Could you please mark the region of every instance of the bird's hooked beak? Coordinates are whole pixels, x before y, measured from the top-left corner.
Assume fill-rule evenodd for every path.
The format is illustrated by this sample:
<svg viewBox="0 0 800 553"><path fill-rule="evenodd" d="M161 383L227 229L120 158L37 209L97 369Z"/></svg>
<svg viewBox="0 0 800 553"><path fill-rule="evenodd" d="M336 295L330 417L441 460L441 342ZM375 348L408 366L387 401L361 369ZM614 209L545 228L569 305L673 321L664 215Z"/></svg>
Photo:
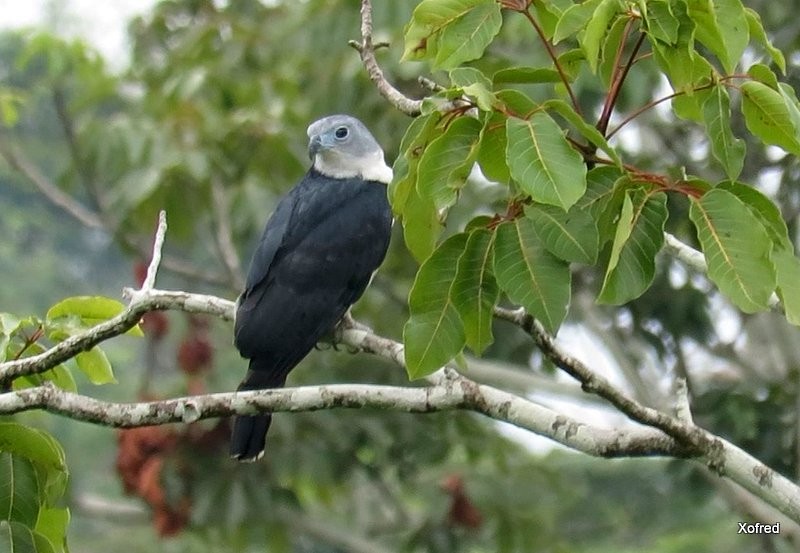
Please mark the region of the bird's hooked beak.
<svg viewBox="0 0 800 553"><path fill-rule="evenodd" d="M327 149L333 146L334 143L329 133L312 136L309 142L308 149L309 158L313 161L320 150Z"/></svg>

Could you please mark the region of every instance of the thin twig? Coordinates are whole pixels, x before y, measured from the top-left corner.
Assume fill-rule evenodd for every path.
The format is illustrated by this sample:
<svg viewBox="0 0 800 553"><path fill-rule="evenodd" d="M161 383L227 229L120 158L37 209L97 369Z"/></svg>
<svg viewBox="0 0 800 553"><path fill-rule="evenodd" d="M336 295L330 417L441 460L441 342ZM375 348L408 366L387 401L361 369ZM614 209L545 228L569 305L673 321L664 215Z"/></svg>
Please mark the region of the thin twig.
<svg viewBox="0 0 800 553"><path fill-rule="evenodd" d="M610 131L605 135L608 140L612 137L631 121L646 111L664 102L685 94L685 91L676 91L664 97L651 101L637 109L626 117Z"/></svg>
<svg viewBox="0 0 800 553"><path fill-rule="evenodd" d="M626 23L620 44L615 56L612 80L610 89L603 106L602 114L597 124L597 128L601 133L605 134L612 114L624 82L636 56L645 38L645 33L641 32L639 37L624 67L620 67L619 63L633 22L632 17Z"/></svg>
<svg viewBox="0 0 800 553"><path fill-rule="evenodd" d="M567 75L559 61L554 49L550 42L546 37L542 28L530 12L526 9L521 12L528 20L535 29L556 69L570 97L573 107L578 114L581 114L580 106L569 82Z"/></svg>
<svg viewBox="0 0 800 553"><path fill-rule="evenodd" d="M243 289L244 283L239 256L234 245L229 215L229 204L227 192L217 179L212 178L211 188L212 196L212 209L216 225L215 240L221 258L230 278L231 283L238 289Z"/></svg>
<svg viewBox="0 0 800 553"><path fill-rule="evenodd" d="M151 260L148 266L145 279L141 287L142 290L153 290L157 274L162 258L162 253L167 227L166 211L162 209L159 213L157 229L154 238Z"/></svg>
<svg viewBox="0 0 800 553"><path fill-rule="evenodd" d="M418 116L421 111L422 101L409 98L396 89L386 78L375 57L375 50L377 46L373 42L373 31L372 8L370 0L361 0L361 42L349 41L350 45L359 52L360 57L370 79L384 98L401 112L413 117Z"/></svg>
<svg viewBox="0 0 800 553"><path fill-rule="evenodd" d="M677 418L688 423L693 424L693 419L691 411L691 406L687 381L682 378L677 378L675 381L674 391L675 403L675 413Z"/></svg>
<svg viewBox="0 0 800 553"><path fill-rule="evenodd" d="M69 113L66 97L62 86L56 84L53 89L53 104L68 147L73 164L89 197L93 202L95 210L101 214L107 214L107 206L96 183L93 172L87 164L79 143L72 118Z"/></svg>
<svg viewBox="0 0 800 553"><path fill-rule="evenodd" d="M0 154L13 169L19 173L35 186L38 191L54 205L87 227L94 229L105 229L104 224L100 215L91 210L69 195L65 193L40 172L38 168L32 163L14 146L9 143L5 137L0 137Z"/></svg>

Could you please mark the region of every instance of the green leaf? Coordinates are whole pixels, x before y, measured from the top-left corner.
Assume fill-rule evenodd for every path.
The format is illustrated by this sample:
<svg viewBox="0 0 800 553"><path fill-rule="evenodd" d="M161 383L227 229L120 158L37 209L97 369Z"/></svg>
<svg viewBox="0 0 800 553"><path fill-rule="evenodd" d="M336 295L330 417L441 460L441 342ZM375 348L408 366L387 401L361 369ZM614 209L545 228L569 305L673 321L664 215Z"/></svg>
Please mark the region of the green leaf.
<svg viewBox="0 0 800 553"><path fill-rule="evenodd" d="M481 133L480 144L477 161L484 175L490 180L503 183L508 183L511 177L506 160L505 152L507 147L506 124L507 117L502 112L491 112L487 117Z"/></svg>
<svg viewBox="0 0 800 553"><path fill-rule="evenodd" d="M100 296L77 296L64 299L52 306L48 311L46 317L49 322L60 317L69 316L78 316L88 325L92 326L100 322L107 320L116 316L124 310L125 306L119 301Z"/></svg>
<svg viewBox="0 0 800 553"><path fill-rule="evenodd" d="M0 120L4 126L10 128L15 126L19 119L19 107L23 100L21 96L7 89L0 89Z"/></svg>
<svg viewBox="0 0 800 553"><path fill-rule="evenodd" d="M35 528L36 532L47 539L52 546L54 551L58 553L67 553L67 530L70 519L70 513L68 508L42 508L39 512L39 516Z"/></svg>
<svg viewBox="0 0 800 553"><path fill-rule="evenodd" d="M791 109L797 107L787 105L785 96L779 92L760 82L750 81L742 84L740 88L742 95L742 110L748 130L766 144L777 145L795 155L800 155L800 137L794 123Z"/></svg>
<svg viewBox="0 0 800 553"><path fill-rule="evenodd" d="M759 14L751 8L745 7L745 14L749 28L749 34L763 46L773 61L779 68L784 75L786 72L786 62L783 53L772 44L768 37L764 28Z"/></svg>
<svg viewBox="0 0 800 553"><path fill-rule="evenodd" d="M535 67L511 67L496 71L491 79L494 84L529 84L552 83L561 82L561 77L556 69Z"/></svg>
<svg viewBox="0 0 800 553"><path fill-rule="evenodd" d="M12 422L0 422L0 451L6 452L26 458L33 462L39 472L39 480L46 504L51 504L63 495L68 475L63 449L51 436L43 431Z"/></svg>
<svg viewBox="0 0 800 553"><path fill-rule="evenodd" d="M460 257L453 289L452 300L463 321L467 345L477 354L481 354L494 341L492 333L493 311L499 297L499 289L493 273L493 250L495 234L487 229L478 229L470 233L463 255Z"/></svg>
<svg viewBox="0 0 800 553"><path fill-rule="evenodd" d="M51 382L56 386L66 391L74 392L77 390L77 386L71 373L63 364L59 364L51 369L42 373L27 375L15 379L12 384L12 388L16 390L39 386L46 382ZM44 352L44 347L40 349Z"/></svg>
<svg viewBox="0 0 800 553"><path fill-rule="evenodd" d="M668 214L666 204L666 195L660 192L652 193L639 188L630 191L624 196L610 256L602 288L598 298L598 302L619 305L639 297L651 284L655 274L655 257L662 247L664 238L663 231Z"/></svg>
<svg viewBox="0 0 800 553"><path fill-rule="evenodd" d="M429 59L434 60L434 66L441 69L449 69L457 66L464 62L480 57L502 25L502 18L499 5L492 0L422 0L414 10L411 20L406 28L403 61Z"/></svg>
<svg viewBox="0 0 800 553"><path fill-rule="evenodd" d="M648 33L654 39L673 45L677 42L678 38L679 21L673 14L669 1L663 0L651 0L647 5L647 11L645 17L645 21Z"/></svg>
<svg viewBox="0 0 800 553"><path fill-rule="evenodd" d="M598 237L596 223L588 211L575 206L566 212L559 208L553 206L539 205L526 206L525 214L532 222L537 235L547 249L558 258L570 262L576 262L588 264L595 264L598 253Z"/></svg>
<svg viewBox="0 0 800 553"><path fill-rule="evenodd" d="M55 553L55 549L53 545L48 538L41 534L35 531L32 531L31 534L34 541L34 545L36 549L36 553Z"/></svg>
<svg viewBox="0 0 800 553"><path fill-rule="evenodd" d="M506 130L508 117L505 113L510 112L525 118L538 108L537 104L526 95L516 90L500 90L497 95L501 108L485 116L486 118L480 141L480 148L477 160L484 174L488 179L507 184L512 179L506 159L506 152L508 143Z"/></svg>
<svg viewBox="0 0 800 553"><path fill-rule="evenodd" d="M767 66L760 63L755 63L748 68L747 73L750 76L755 80L764 84L776 91L779 89L779 85L777 75Z"/></svg>
<svg viewBox="0 0 800 553"><path fill-rule="evenodd" d="M622 8L619 0L601 0L597 8L586 26L585 31L580 40L581 46L586 55L592 73L596 73L600 49L607 31L609 25L618 11Z"/></svg>
<svg viewBox="0 0 800 553"><path fill-rule="evenodd" d="M599 67L599 72L604 84L608 89L612 84L612 79L615 74L615 62L622 60L617 60L617 54L620 48L625 48L622 43L625 29L630 21L630 17L626 15L617 15L614 20L603 42Z"/></svg>
<svg viewBox="0 0 800 553"><path fill-rule="evenodd" d="M39 553L35 543L32 531L24 525L16 521L0 520L0 553Z"/></svg>
<svg viewBox="0 0 800 553"><path fill-rule="evenodd" d="M479 58L501 28L502 20L500 5L492 1L487 1L476 4L472 9L444 28L441 33L437 42L438 50L432 67L441 69L451 69L460 65L465 62Z"/></svg>
<svg viewBox="0 0 800 553"><path fill-rule="evenodd" d="M62 300L51 307L46 314L46 320L53 325L58 326L60 318L77 317L83 326L90 327L106 321L120 314L126 307L120 302L110 298L99 296L74 296ZM125 333L137 337L144 336L141 330L137 324ZM60 329L66 331L68 335L74 333L67 327L60 325Z"/></svg>
<svg viewBox="0 0 800 553"><path fill-rule="evenodd" d="M418 166L421 158L428 144L438 132L436 128L441 119L441 115L437 113L415 118L409 126L401 142L400 153L394 167L394 178L388 189L389 200L396 215L402 215L411 190L416 188Z"/></svg>
<svg viewBox="0 0 800 553"><path fill-rule="evenodd" d="M581 156L566 140L561 129L550 116L545 113L537 112L528 121L510 117L506 122L508 140L506 159L512 176L519 186L537 202L553 205L568 209L583 195L586 185L586 167Z"/></svg>
<svg viewBox="0 0 800 553"><path fill-rule="evenodd" d="M450 78L452 86L460 88L463 94L475 101L481 111L491 111L497 100L492 90L492 82L480 71L474 68L468 67L460 67L450 71Z"/></svg>
<svg viewBox="0 0 800 553"><path fill-rule="evenodd" d="M5 335L9 335L15 331L18 327L21 321L19 318L12 314L4 312L0 312L0 333Z"/></svg>
<svg viewBox="0 0 800 553"><path fill-rule="evenodd" d="M557 58L562 69L565 73L568 81L574 81L582 69L584 68L586 60L586 55L583 50L579 48L574 48L576 49L569 50L558 56Z"/></svg>
<svg viewBox="0 0 800 553"><path fill-rule="evenodd" d="M777 91L783 99L793 126L797 134L800 130L800 103L799 103L794 89L786 83L778 83Z"/></svg>
<svg viewBox="0 0 800 553"><path fill-rule="evenodd" d="M781 302L787 319L793 325L800 326L800 261L791 249L781 248L776 248L773 252L771 258L775 266L776 272L776 281L777 287L776 291Z"/></svg>
<svg viewBox="0 0 800 553"><path fill-rule="evenodd" d="M614 237L616 221L620 212L625 194L625 185L630 184L630 180L618 168L605 166L607 167L596 167L587 173L587 192L575 206L583 210L587 210L596 223L600 249Z"/></svg>
<svg viewBox="0 0 800 553"><path fill-rule="evenodd" d="M794 246L789 236L788 229L779 209L774 202L757 189L744 183L736 182L722 182L715 188L727 191L736 196L750 211L758 220L767 232L773 246L771 256L776 272L777 293L782 303L787 319L791 324L800 325L800 262L794 254Z"/></svg>
<svg viewBox="0 0 800 553"><path fill-rule="evenodd" d="M403 216L404 239L407 247L417 261L421 262L428 258L435 248L437 240L442 228L436 209L432 201L422 198L414 188L409 195Z"/></svg>
<svg viewBox="0 0 800 553"><path fill-rule="evenodd" d="M467 235L462 233L451 237L441 244L436 250L422 265L417 274L409 296L409 305L411 316L405 325L403 332L407 370L411 379L422 378L437 370L452 359L462 350L466 343L466 337L463 323L453 300L453 290L459 259L462 255L467 242Z"/></svg>
<svg viewBox="0 0 800 553"><path fill-rule="evenodd" d="M702 122L702 114L701 105L694 90L698 86L708 84L714 69L706 59L696 53L694 42L695 23L686 12L686 5L682 3L675 3L670 5L679 24L677 41L673 44L669 44L656 41L652 43L654 58L662 70L667 76L674 89L686 93L673 99L672 103L677 115L683 118L698 122ZM701 101L706 98L701 97Z"/></svg>
<svg viewBox="0 0 800 553"><path fill-rule="evenodd" d="M92 349L79 353L75 356L75 360L78 367L89 379L94 385L100 385L110 383L116 383L112 368L105 353L98 347L93 347Z"/></svg>
<svg viewBox="0 0 800 553"><path fill-rule="evenodd" d="M418 192L423 199L432 201L437 211L449 207L455 203L457 191L465 184L478 153L479 136L483 125L476 118L464 116L453 120L443 134L431 142L425 150L419 164L417 183Z"/></svg>
<svg viewBox="0 0 800 553"><path fill-rule="evenodd" d="M536 16L542 28L547 39L551 39L558 22L564 11L556 3L549 0L533 0L532 5L536 13Z"/></svg>
<svg viewBox="0 0 800 553"><path fill-rule="evenodd" d="M602 0L588 0L573 5L563 12L556 25L553 37L553 43L556 44L569 37L576 34L585 27L594 14L601 1Z"/></svg>
<svg viewBox="0 0 800 553"><path fill-rule="evenodd" d="M449 71L449 76L452 86L457 87L464 87L473 84L478 83L484 86L490 91L492 88L492 81L478 69L471 67L459 67Z"/></svg>
<svg viewBox="0 0 800 553"><path fill-rule="evenodd" d="M552 99L545 102L543 105L546 109L552 109L576 128L578 132L593 144L607 154L612 161L619 167L622 168L622 162L616 150L611 147L603 135L599 132L595 126L589 123L579 114L574 109L571 105L562 100Z"/></svg>
<svg viewBox="0 0 800 553"><path fill-rule="evenodd" d="M727 90L720 85L713 88L708 98L703 104L703 115L705 124L710 141L713 155L720 163L729 179L734 180L739 176L743 167L746 146L743 140L736 138L732 133L730 114L730 101Z"/></svg>
<svg viewBox="0 0 800 553"><path fill-rule="evenodd" d="M494 272L499 286L508 296L510 300L524 307L550 331L555 332L565 318L570 297L571 276L568 264L549 253L537 237L532 222L526 218L520 218L513 221L503 223L497 227L494 254Z"/></svg>
<svg viewBox="0 0 800 553"><path fill-rule="evenodd" d="M717 56L727 73L732 73L737 63L741 57L749 41L749 27L746 17L744 8L740 0L685 0L688 7L688 14L696 24L695 37Z"/></svg>
<svg viewBox="0 0 800 553"><path fill-rule="evenodd" d="M767 231L772 242L778 247L791 250L793 246L788 233L788 229L779 209L774 202L757 189L749 185L739 182L722 182L717 185L717 189L728 191L742 201L759 221Z"/></svg>
<svg viewBox="0 0 800 553"><path fill-rule="evenodd" d="M21 456L14 455L6 451L0 451L0 520L11 520L19 522L28 527L34 527L39 513L40 493L36 470L32 462Z"/></svg>
<svg viewBox="0 0 800 553"><path fill-rule="evenodd" d="M539 104L523 93L513 89L506 89L497 92L497 96L503 111L510 115L523 119L527 118L531 115L539 108Z"/></svg>
<svg viewBox="0 0 800 553"><path fill-rule="evenodd" d="M769 299L776 286L775 269L770 259L772 243L765 228L747 206L729 191L715 187L697 200L693 199L689 215L697 230L698 236L707 261L709 277L734 304L748 314L767 308Z"/></svg>
<svg viewBox="0 0 800 553"><path fill-rule="evenodd" d="M12 336L17 330L21 323L21 320L17 317L9 313L0 312L0 363L6 360L8 354L6 350Z"/></svg>

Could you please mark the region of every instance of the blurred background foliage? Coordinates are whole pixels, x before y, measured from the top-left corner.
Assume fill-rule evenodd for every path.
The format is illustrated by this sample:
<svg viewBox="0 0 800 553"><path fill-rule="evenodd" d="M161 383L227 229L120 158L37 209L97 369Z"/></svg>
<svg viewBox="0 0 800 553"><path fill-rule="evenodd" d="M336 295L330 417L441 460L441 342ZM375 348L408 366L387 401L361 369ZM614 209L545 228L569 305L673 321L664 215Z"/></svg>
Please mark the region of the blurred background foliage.
<svg viewBox="0 0 800 553"><path fill-rule="evenodd" d="M116 295L142 275L158 210L167 209L170 227L159 286L235 297L250 252L274 204L307 167L305 126L313 119L335 112L350 112L368 123L392 162L409 119L390 108L373 88L348 40L359 37L358 3L352 0L262 1L169 0L129 22L130 48L128 65L115 70L81 39L64 39L45 28L0 33L0 150L9 163L0 168L0 311L39 315L62 297L81 294ZM405 551L636 553L791 551L786 539L736 535L737 520L764 521L762 507L690 464L656 459L603 461L576 454L463 412L418 416L364 410L277 415L265 461L244 467L226 459L227 421L119 433L34 412L16 418L49 429L64 444L70 469L71 546L74 551L278 551L311 553ZM747 316L729 309L705 280L663 257L657 282L640 300L621 308L596 306L591 299L599 276L589 271L577 275L570 319L560 336L574 354L594 361L640 400L663 409L669 375L688 375L696 419L792 478L800 472L800 352L797 331L770 314ZM245 367L231 346L230 326L221 322L160 313L147 318L145 340L123 337L106 346L119 382L90 392L117 401L234 389ZM531 343L515 329L498 322L486 363L471 363L468 373L574 412L618 423L612 414L585 399L542 363ZM718 176L698 129L656 108L618 137L626 158L644 169ZM386 263L354 314L381 334L398 338L407 315L405 299L416 268L397 231ZM340 381L406 384L406 373L376 359L330 349L313 353L289 378L292 385ZM752 143L741 180L758 185L780 205L795 237L800 202L797 159ZM392 44L378 56L391 80L410 96L423 95L415 80L423 65L399 62L402 30L416 2L375 0L376 38ZM500 36L476 65L486 70L531 62L544 54L524 22L508 17ZM789 83L799 85L800 27L793 4L750 0L790 62ZM635 68L619 102L621 114L667 92L658 75ZM55 205L53 191L33 184L31 169L94 216L84 222ZM577 89L581 104L594 109L602 103L601 81ZM690 241L684 228L670 230Z"/></svg>

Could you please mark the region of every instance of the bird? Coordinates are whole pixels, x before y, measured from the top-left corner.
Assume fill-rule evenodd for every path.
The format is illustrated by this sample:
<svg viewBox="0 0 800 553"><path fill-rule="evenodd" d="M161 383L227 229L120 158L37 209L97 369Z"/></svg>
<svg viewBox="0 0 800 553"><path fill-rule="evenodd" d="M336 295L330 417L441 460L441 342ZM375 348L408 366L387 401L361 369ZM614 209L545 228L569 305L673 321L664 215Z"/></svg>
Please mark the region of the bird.
<svg viewBox="0 0 800 553"><path fill-rule="evenodd" d="M242 357L249 360L248 372L236 391L282 388L289 373L335 326L362 295L385 256L389 245L393 218L387 195L387 185L392 181L392 169L386 164L382 148L364 124L353 116L338 114L319 119L308 127L308 153L312 163L305 175L277 204L253 253L244 288L236 303L234 327L234 344ZM271 414L235 417L230 444L230 457L243 461L255 461L263 456L267 432L271 422Z"/></svg>

